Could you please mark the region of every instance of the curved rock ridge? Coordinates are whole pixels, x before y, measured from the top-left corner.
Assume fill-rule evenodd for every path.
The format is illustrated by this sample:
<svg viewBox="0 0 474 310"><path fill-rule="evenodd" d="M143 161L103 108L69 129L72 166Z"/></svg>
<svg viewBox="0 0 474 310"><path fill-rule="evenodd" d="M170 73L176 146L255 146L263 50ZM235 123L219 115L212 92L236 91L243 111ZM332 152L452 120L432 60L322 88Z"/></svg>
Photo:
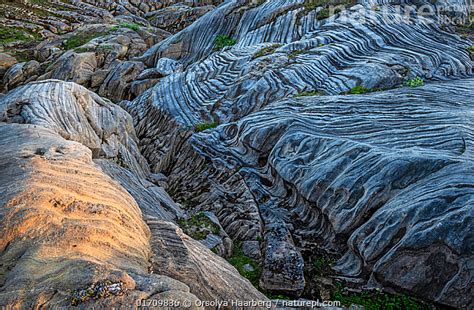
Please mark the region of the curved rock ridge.
<svg viewBox="0 0 474 310"><path fill-rule="evenodd" d="M0 54L4 52L14 57L18 61L0 63L0 91L7 91L31 81L51 78L72 81L87 87L115 101L134 98L156 83L157 79L151 79L135 81L139 73L144 69L142 64L126 62L141 55L150 47L165 38L191 24L201 16L215 8L221 1L195 1L182 3L175 1L95 1L58 0L50 1L22 0L0 1ZM136 70L130 70L131 65Z"/></svg>
<svg viewBox="0 0 474 310"><path fill-rule="evenodd" d="M297 298L326 300L361 290L385 297L390 292L407 301L466 309L473 308L474 251L472 229L474 222L473 108L474 88L474 53L472 26L466 24L471 14L468 0L403 1L399 0L201 0L180 2L171 0L50 0L0 1L0 92L0 121L0 306L17 308L68 307L131 308L144 299L190 301L268 300L260 291Z"/></svg>
<svg viewBox="0 0 474 310"><path fill-rule="evenodd" d="M193 63L206 57L213 52L216 35L225 35L236 39L236 47L243 47L256 45L262 43L275 43L286 44L314 37L325 24L331 25L334 21L344 23L350 28L357 24L357 30L364 31L375 40L369 46L382 43L391 44L376 37L384 30L377 30L376 22L385 28L387 23L398 27L402 20L413 27L418 24L413 32L426 28L427 24L431 24L435 29L429 30L444 33L435 26L444 22L437 14L428 15L426 19L416 10L420 5L436 13L442 12L453 15L469 16L469 2L464 0L436 1L432 2L392 1L377 0L371 1L348 1L342 0L324 3L324 1L288 0L256 1L240 0L228 1L204 16L188 27L171 37L159 43L149 50L143 57L147 63L155 63L161 57L168 57L178 59L187 64ZM319 17L317 13L328 5L339 5L339 9ZM402 29L396 31L404 33L399 39L414 40L410 45L416 46L416 39ZM385 20L380 21L383 10L387 14ZM418 34L420 39L426 36L427 30L422 34ZM419 44L420 50L426 51L426 46ZM367 27L361 27L361 21L365 23ZM469 22L462 18L458 21ZM390 39L395 40L396 34ZM358 11L355 15L352 10Z"/></svg>
<svg viewBox="0 0 474 310"><path fill-rule="evenodd" d="M181 32L165 40L147 52L151 57L174 56L184 63L198 61L188 65L184 72L178 72L160 80L158 84L132 102L124 105L134 118L138 136L142 139L142 151L156 171L167 171L168 157L173 156L184 140L174 138L188 135L180 132L201 123L223 123L237 119L256 111L276 100L308 92L320 92L330 94L345 93L358 85L368 90L387 89L399 86L407 80L417 77L436 80L473 75L474 65L467 49L470 43L451 33L443 31L434 20L415 15L409 19L410 23L403 19L403 15L390 7L388 13L369 9L360 5L322 21L314 19L315 11L306 11L300 3L286 2L282 4L276 1L249 8L237 1L229 1ZM211 33L231 33L237 40L237 45L209 54L213 41ZM367 21L363 24L359 23L362 18Z"/></svg>
<svg viewBox="0 0 474 310"><path fill-rule="evenodd" d="M146 161L138 152L135 135L130 116L118 106L74 83L54 80L26 84L0 98L0 164L2 171L0 182L0 241L0 304L22 308L41 307L62 307L84 302L89 306L114 307L128 307L143 299L158 300L168 297L180 301L248 299L266 300L265 296L260 293L230 265L198 242L185 235L173 222L184 214L181 209L155 181L158 177L149 173ZM116 287L110 298L89 300L83 293L92 285Z"/></svg>
<svg viewBox="0 0 474 310"><path fill-rule="evenodd" d="M175 292L178 297L184 299L197 297L189 293L189 286L167 277L149 274L151 250L149 243L150 230L142 219L140 210L131 196L113 180L105 175L92 161L92 151L79 143L65 140L51 130L41 126L0 123L0 164L2 171L0 182L0 237L0 304L17 308L55 307L67 307L73 303L72 296L74 291L85 288L92 283L104 281L120 284L120 292L125 295L96 301L94 305L106 307L135 304L138 299L158 297L161 292Z"/></svg>
<svg viewBox="0 0 474 310"><path fill-rule="evenodd" d="M71 0L33 1L35 0L14 0L12 1L3 1L0 5L2 12L0 18L4 24L14 27L26 28L33 33L37 33L46 37L51 36L52 33L56 34L73 30L79 25L106 22L110 22L116 17L124 18L142 24L149 24L147 20L147 14L153 13L157 11L161 16L162 23L153 22L158 28L173 26L177 29L183 29L177 25L181 21L171 9L170 12L160 10L167 7L172 6L179 2L175 0L136 1L120 0L85 0L81 1ZM202 1L187 1L180 6L181 10L194 12L197 15L193 18L189 16L182 16L184 19L193 20L204 13L198 10L193 9L193 7L205 6L213 7L222 1L204 0ZM188 25L184 22L183 26Z"/></svg>
<svg viewBox="0 0 474 310"><path fill-rule="evenodd" d="M374 2L357 5L327 18L318 18L323 6L307 6L303 1L266 1L262 3L243 1L228 1L187 28L150 49L141 59L149 66L157 64L165 57L175 58L185 69L165 77L135 100L121 104L133 117L142 153L151 165L151 171L168 175L168 190L174 198L195 210L213 211L231 238L253 246L256 257L262 256L261 288L299 296L305 287L304 258L318 250L328 253L346 253L335 268L347 279L408 292L449 305L462 306L471 304L469 286L472 282L472 250L468 246L472 209L469 186L455 195L460 200L444 199L439 208L448 210L457 209L468 225L458 225L455 215L446 219L446 226L456 227L448 237L433 223L441 219L431 205L443 200L443 193L460 182L471 178L469 157L472 143L469 117L472 80L456 81L450 84L435 84L413 92L400 88L364 96L323 96L351 93L354 89L370 92L396 88L415 78L428 81L468 78L473 75L474 63L468 50L471 43L442 26L441 15L430 18L418 15L415 6L399 10L395 3ZM425 210L422 219L433 234L419 248L413 245L421 229L416 224L419 209ZM235 39L235 44L215 51L215 39L218 34ZM426 194L418 200L419 207L406 206L407 197L419 195L418 189ZM466 16L466 3L456 1L433 6L462 4L461 11L452 13ZM452 268L444 268L432 263L443 259L452 263ZM282 98L321 95L307 101ZM397 224L388 216L392 208L398 210ZM194 133L223 124L207 135ZM454 245L450 241L457 233L463 238ZM403 278L398 272L401 267L411 271ZM387 217L387 222L373 216L379 212ZM420 262L419 267L405 265L414 260ZM434 285L428 292L423 284ZM444 178L448 180L443 186L439 181ZM374 238L374 231L384 234ZM434 245L445 241L440 249ZM465 177L455 177L462 171Z"/></svg>
<svg viewBox="0 0 474 310"><path fill-rule="evenodd" d="M202 0L184 1L184 3L174 0L147 0L149 1L131 0L120 1L114 0L109 1L99 0L86 0L81 2L88 3L94 6L103 8L112 13L116 15L127 15L146 16L147 13L157 11L164 8L178 4L181 6L191 6L195 7L212 5L216 5L222 2L221 0Z"/></svg>
<svg viewBox="0 0 474 310"><path fill-rule="evenodd" d="M166 275L183 282L190 286L191 292L203 300L210 301L221 300L230 302L233 301L264 301L268 298L253 287L249 281L243 279L241 275L229 264L224 259L217 256L210 251L202 244L185 235L174 223L161 221L157 219L149 218L147 223L151 230L153 236L151 241L152 249L156 254L152 259L152 263L154 268L158 273Z"/></svg>
<svg viewBox="0 0 474 310"><path fill-rule="evenodd" d="M148 172L148 164L139 151L131 117L124 110L105 99L77 84L55 80L31 83L17 88L4 97L0 99L0 121L12 123L23 123L39 125L53 130L67 140L77 141L92 150L93 158L104 158L113 159L132 170L138 176L145 177Z"/></svg>
<svg viewBox="0 0 474 310"><path fill-rule="evenodd" d="M324 250L330 253L345 253L333 268L349 282L361 278L373 285L414 293L427 299L463 309L472 305L472 289L474 252L471 229L474 223L474 190L473 140L472 121L474 78L434 83L415 89L405 88L364 95L330 96L312 96L279 101L234 123L222 125L213 130L193 135L189 140L195 150L189 150L187 164L179 163L170 174L171 189L178 196L193 200L196 209L212 209L224 224L233 220L245 203L236 198L246 190L258 209L258 215L248 216L247 227L259 222L263 228L264 242L261 246L264 256L264 269L267 278L261 278L261 285L271 288L273 279L281 275L275 271L275 244L283 244L298 252ZM283 270L299 271L300 258L293 261L286 261ZM222 192L221 188L245 182L233 192ZM279 243L275 241L275 229L279 230ZM193 180L186 178L192 170ZM303 280L293 279L298 284Z"/></svg>

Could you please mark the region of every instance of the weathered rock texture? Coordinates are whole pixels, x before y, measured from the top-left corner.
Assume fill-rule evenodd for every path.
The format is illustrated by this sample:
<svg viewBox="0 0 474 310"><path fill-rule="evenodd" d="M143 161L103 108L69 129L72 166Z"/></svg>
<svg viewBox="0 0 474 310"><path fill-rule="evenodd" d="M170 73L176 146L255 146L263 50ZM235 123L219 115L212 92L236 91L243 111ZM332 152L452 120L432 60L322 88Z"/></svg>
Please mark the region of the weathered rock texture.
<svg viewBox="0 0 474 310"><path fill-rule="evenodd" d="M184 284L167 277L149 274L151 250L149 243L150 230L142 219L140 210L131 196L113 180L105 175L93 162L91 150L79 143L65 140L52 130L39 126L0 123L0 164L2 171L0 182L1 203L0 230L0 305L13 306L23 309L41 307L62 307L70 305L72 301L71 292L86 287L92 283L108 280L123 284L124 296L100 300L94 304L105 306L132 305L138 300L171 291L175 292L177 297L184 299L196 297L189 293L189 288Z"/></svg>
<svg viewBox="0 0 474 310"><path fill-rule="evenodd" d="M231 238L260 244L264 270L259 285L266 289L299 295L305 286L303 252L324 251L343 254L335 268L344 278L417 294L430 300L462 308L472 304L473 254L470 229L472 225L472 175L470 118L472 106L472 79L474 64L467 49L472 43L443 28L439 19L416 15L416 7L397 11L395 6L375 2L359 4L327 18L318 17L322 6L308 6L302 1L266 1L262 3L228 1L182 31L151 48L141 59L147 66L155 66L164 57L176 59L185 69L161 79L158 84L133 101L122 103L134 119L142 153L150 163L153 172L166 174L172 197L199 210L213 211ZM432 84L418 90L400 89L406 81L418 76ZM236 44L216 51L213 42L219 33L236 39ZM369 95L337 96L351 91L356 86L372 91L399 88ZM216 124L224 124L203 134L195 134L203 124L211 128ZM457 15L467 16L466 2L455 3L461 5ZM314 95L307 99L289 100L296 95ZM450 79L465 79L448 83L432 82ZM373 8L376 3L384 9Z"/></svg>
<svg viewBox="0 0 474 310"><path fill-rule="evenodd" d="M165 170L167 162L165 156L174 157L174 151L183 143L176 131L199 123L224 122L237 119L255 111L275 100L309 91L319 91L332 94L345 92L358 85L371 89L390 88L400 85L407 79L417 76L427 79L443 79L453 76L467 76L473 73L473 63L467 50L469 43L450 33L444 32L431 20L420 18L411 18L412 25L401 20L401 14L389 13L389 20L383 20L382 12L370 10L359 5L342 15L323 21L314 20L314 11L306 12L302 5L286 1L271 1L247 10L237 1L229 1L178 34L167 39L148 51L144 58L146 62L162 56L178 58L185 64L192 62L185 71L166 77L152 89L133 102L128 109L134 118L145 156L159 170ZM214 36L210 33L229 33L238 40L237 45L220 52L212 52ZM358 18L366 18L369 22L360 28ZM271 48L268 56L262 52L264 48ZM274 19L267 20L262 17L276 15ZM167 122L174 122L178 126L172 126ZM194 62L208 55L203 61ZM190 37L197 37L194 42Z"/></svg>
<svg viewBox="0 0 474 310"><path fill-rule="evenodd" d="M274 251L271 240L276 222L282 231L287 227L299 249L310 250L316 246L331 252L346 252L335 267L339 274L349 278L362 277L380 285L414 292L426 298L462 308L472 304L472 286L474 250L471 243L474 205L472 149L473 145L471 128L463 125L472 123L471 114L474 80L438 83L418 89L405 89L361 96L310 97L279 102L236 123L221 126L213 132L197 134L190 139L198 152L209 159L208 168L198 174L207 176L195 182L201 185L214 170L235 171L236 167L258 204L268 247L264 250L266 257ZM225 182L216 174L216 179Z"/></svg>
<svg viewBox="0 0 474 310"><path fill-rule="evenodd" d="M22 308L41 307L60 307L73 304L74 291L87 288L90 284L108 281L122 285L118 296L86 302L88 306L128 307L143 299L158 299L173 295L174 300L189 300L266 299L247 280L243 279L233 267L198 242L188 237L172 222L182 212L163 190L145 179L149 177L146 163L136 148L136 139L129 115L119 107L76 84L59 81L45 81L25 85L0 98L0 164L2 175L0 179L0 228L0 304Z"/></svg>
<svg viewBox="0 0 474 310"><path fill-rule="evenodd" d="M0 121L6 122L25 123L37 125L52 129L65 139L76 141L91 149L94 158L104 158L113 159L122 165L126 166L138 175L145 177L148 167L146 161L139 152L131 117L121 108L78 85L74 83L67 83L59 81L46 81L29 84L16 89L0 100Z"/></svg>
<svg viewBox="0 0 474 310"><path fill-rule="evenodd" d="M473 307L474 252L472 238L474 207L474 182L472 118L474 90L472 42L454 32L445 17L464 19L470 14L466 0L410 2L411 6L397 7L406 2L377 0L324 2L296 0L244 1L207 1L177 4L173 1L87 1L40 2L32 1L0 2L3 24L34 37L49 38L34 47L34 59L18 62L0 53L4 95L0 95L0 203L0 305L25 307L64 306L71 302L68 291L106 280L123 285L123 295L89 302L91 306L130 306L138 299L170 297L209 300L261 300L266 299L230 265L207 249L219 246L221 255L230 255L233 240L261 265L260 289L299 297L307 286L304 272L315 252L335 257L334 275L355 286L379 287L462 309ZM218 231L198 242L189 237L175 224L200 211L214 221ZM403 87L415 77L428 85L417 88ZM439 12L429 17L416 10L423 6ZM5 47L28 48L27 43L10 42ZM345 10L332 12L328 4L345 5ZM31 8L46 10L48 18L36 11L21 15ZM217 37L227 45L216 48Z"/></svg>
<svg viewBox="0 0 474 310"><path fill-rule="evenodd" d="M199 17L215 8L222 1L195 1L175 4L178 1L48 1L16 0L14 1L0 1L0 53L5 52L15 57L21 62L14 71L6 72L15 62L0 60L0 91L7 91L27 82L39 79L59 79L78 83L114 100L133 99L147 88L156 84L157 80L146 80L130 89L140 70L134 69L132 75L128 71L131 64L126 61L141 55L152 45L191 24ZM36 67L34 72L21 70L28 61L39 61L41 65ZM111 69L119 66L123 67L119 74Z"/></svg>

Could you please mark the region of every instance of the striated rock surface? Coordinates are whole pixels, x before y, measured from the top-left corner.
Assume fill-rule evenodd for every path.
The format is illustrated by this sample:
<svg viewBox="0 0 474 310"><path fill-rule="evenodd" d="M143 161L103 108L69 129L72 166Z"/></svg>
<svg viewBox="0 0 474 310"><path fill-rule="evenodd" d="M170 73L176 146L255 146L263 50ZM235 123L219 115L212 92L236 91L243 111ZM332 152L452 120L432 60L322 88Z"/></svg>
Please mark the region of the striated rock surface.
<svg viewBox="0 0 474 310"><path fill-rule="evenodd" d="M14 1L0 1L0 51L1 55L0 62L0 91L7 91L27 82L39 79L57 79L72 81L97 91L106 78L115 79L114 85L103 85L112 93L117 93L116 97L121 96L116 100L133 99L144 91L143 86L132 90L133 98L130 98L129 90L132 81L117 81L117 73L111 72L111 68L141 55L151 46L159 42L173 33L191 24L199 17L215 8L222 1L195 1L183 3L176 1L96 1L56 0L50 1L16 0ZM18 62L38 61L41 65L33 74L24 70L15 70L2 79L7 70L12 64L5 62L7 56L12 57ZM101 91L100 95L109 95L105 91ZM147 87L155 85L148 83ZM115 85L120 83L125 85Z"/></svg>
<svg viewBox="0 0 474 310"><path fill-rule="evenodd" d="M73 291L85 288L92 283L107 281L121 285L116 297L93 302L104 307L134 304L138 300L155 296L158 300L160 293L173 291L178 299L195 298L186 285L170 278L148 273L151 251L149 243L150 230L142 219L140 210L131 196L113 180L105 175L93 162L91 150L77 142L67 141L50 129L39 126L0 123L0 164L2 171L0 182L1 203L0 228L0 305L21 308L52 307L64 307L73 304Z"/></svg>
<svg viewBox="0 0 474 310"><path fill-rule="evenodd" d="M53 80L27 84L0 98L0 136L2 177L0 181L1 201L0 224L0 304L22 308L41 307L62 307L81 304L103 307L128 307L143 299L158 300L171 296L175 301L187 301L218 300L255 298L261 300L267 299L238 274L237 270L198 242L188 237L173 223L182 213L179 205L175 204L163 189L146 180L154 178L149 174L145 161L136 148L136 139L129 115L119 107L76 84ZM173 264L187 269L186 274L172 268Z"/></svg>
<svg viewBox="0 0 474 310"><path fill-rule="evenodd" d="M470 58L467 48L470 44L451 33L443 32L432 20L414 17L407 23L398 12L387 13L389 19L384 19L381 12L358 5L345 12L323 21L314 18L315 11L307 11L300 3L271 1L251 9L237 1L229 1L178 34L167 39L148 51L143 58L145 62L164 56L178 58L188 66L187 70L165 77L158 84L129 105L127 109L134 118L145 156L158 171L167 169L167 160L163 154L172 155L183 141L174 130L181 130L203 123L220 123L238 119L260 109L269 103L279 99L311 91L332 94L344 93L357 86L369 89L384 89L399 86L407 80L418 76L424 79L444 79L454 76L467 76L472 74L474 62ZM212 52L215 33L230 33L230 29L236 29L232 35L237 41L236 45L219 52ZM361 18L368 20L364 27L358 26ZM266 20L262 17L276 15L275 19ZM201 44L192 44L191 36ZM178 45L187 43L176 52ZM228 14L235 14L236 18L230 18ZM288 21L297 18L295 22Z"/></svg>
<svg viewBox="0 0 474 310"><path fill-rule="evenodd" d="M474 89L473 37L469 3L465 0L429 1L340 0L334 1L281 0L253 1L244 0L154 1L125 0L0 1L0 130L0 306L26 308L79 306L129 308L142 299L192 301L268 300L267 296L326 300L363 293L412 309L412 297L425 304L470 309L473 304L474 254L472 232L474 217L474 182L472 124ZM391 302L386 292L405 295Z"/></svg>
<svg viewBox="0 0 474 310"><path fill-rule="evenodd" d="M214 170L235 171L236 166L258 204L266 238L265 256L275 257L275 247L269 239L273 238L275 223L280 223L280 229L287 227L299 249L305 252L317 247L332 252L345 252L335 267L339 274L348 278L362 277L377 285L411 291L426 298L462 308L472 304L472 262L474 258L470 231L473 224L473 173L471 128L463 125L471 123L473 79L433 84L417 89L405 89L361 96L317 96L278 102L261 111L234 123L218 127L215 131L194 135L191 140L198 153L212 161L212 167L198 174L207 176L196 181L200 186ZM227 181L214 172L213 177L221 182ZM269 263L268 268L274 268L275 264ZM291 263L294 269L300 263Z"/></svg>
<svg viewBox="0 0 474 310"><path fill-rule="evenodd" d="M25 123L37 125L52 129L65 139L79 142L89 148L95 158L105 158L112 159L127 167L139 176L146 176L148 169L146 161L139 152L131 117L124 110L99 96L76 84L59 81L47 81L33 83L17 88L6 96L0 99L0 121L12 123Z"/></svg>
<svg viewBox="0 0 474 310"><path fill-rule="evenodd" d="M470 128L464 124L471 124L473 62L468 49L471 43L444 27L440 15L428 17L418 14L416 5L397 10L396 3L345 3L349 9L322 18L319 13L326 5L309 6L301 1L266 1L258 3L228 1L183 30L152 47L140 59L150 67L158 65L162 58L172 58L181 63L184 69L161 79L156 85L134 100L121 103L132 115L143 155L147 158L153 172L167 175L171 196L197 210L213 211L232 239L254 244L262 257L261 289L299 296L305 287L304 258L321 251L338 257L334 270L345 280L412 293L430 300L462 308L472 304L472 271L473 250L470 245L473 208L471 187ZM401 88L415 79L431 85L419 89ZM455 13L465 17L468 11L464 1ZM217 35L226 36L225 47L217 48ZM342 95L361 92L375 92L369 95Z"/></svg>

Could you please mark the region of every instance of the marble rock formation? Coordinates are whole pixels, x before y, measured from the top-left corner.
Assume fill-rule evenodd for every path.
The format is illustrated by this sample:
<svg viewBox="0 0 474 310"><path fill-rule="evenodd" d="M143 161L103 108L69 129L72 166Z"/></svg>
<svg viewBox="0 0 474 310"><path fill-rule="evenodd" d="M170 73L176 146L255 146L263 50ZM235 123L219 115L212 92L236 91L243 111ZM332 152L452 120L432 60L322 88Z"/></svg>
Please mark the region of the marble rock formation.
<svg viewBox="0 0 474 310"><path fill-rule="evenodd" d="M0 237L0 304L19 308L50 307L62 307L84 303L101 307L128 307L143 299L158 300L171 296L175 301L267 299L225 261L203 245L187 236L174 223L182 211L162 189L152 183L146 162L138 151L131 117L121 108L74 83L51 80L27 84L0 98L0 164L2 171L0 182Z"/></svg>

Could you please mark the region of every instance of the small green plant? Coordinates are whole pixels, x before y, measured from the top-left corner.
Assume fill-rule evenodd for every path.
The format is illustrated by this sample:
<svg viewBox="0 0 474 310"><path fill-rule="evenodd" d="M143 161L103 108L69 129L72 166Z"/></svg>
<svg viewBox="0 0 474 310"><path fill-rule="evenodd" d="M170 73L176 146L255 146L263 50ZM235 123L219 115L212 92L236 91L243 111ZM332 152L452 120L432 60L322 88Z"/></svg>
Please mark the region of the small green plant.
<svg viewBox="0 0 474 310"><path fill-rule="evenodd" d="M129 169L129 167L125 160L124 159L120 153L117 157L116 162L120 167L127 169Z"/></svg>
<svg viewBox="0 0 474 310"><path fill-rule="evenodd" d="M266 293L264 294L271 300L291 300L294 299L290 297L282 294Z"/></svg>
<svg viewBox="0 0 474 310"><path fill-rule="evenodd" d="M119 27L124 28L126 28L136 31L140 30L140 26L134 23L130 23L124 22L119 24Z"/></svg>
<svg viewBox="0 0 474 310"><path fill-rule="evenodd" d="M265 47L261 49L256 53L255 53L253 57L254 59L257 58L264 56L270 55L274 53L275 50L281 46L280 44L273 44L273 45L266 47Z"/></svg>
<svg viewBox="0 0 474 310"><path fill-rule="evenodd" d="M257 262L251 258L244 255L243 250L242 252L241 244L237 243L234 248L234 253L232 257L228 258L228 262L236 268L240 274L251 282L254 286L258 288L259 284L259 280L261 273L261 269ZM250 265L252 268L252 270L248 270L243 266Z"/></svg>
<svg viewBox="0 0 474 310"><path fill-rule="evenodd" d="M343 287L340 283L336 285L336 289L332 294L331 299L335 301L340 301L342 305L349 306L353 304L363 306L367 310L396 310L401 309L420 310L429 309L428 306L411 297L405 295L399 294L394 295L380 292L378 291L372 292L364 291L360 293L347 293L343 291Z"/></svg>
<svg viewBox="0 0 474 310"><path fill-rule="evenodd" d="M179 226L183 229L184 232L193 238L197 240L202 240L206 238L210 233L218 235L220 231L220 227L209 219L204 212L199 212L192 216L187 220L182 220L178 221Z"/></svg>
<svg viewBox="0 0 474 310"><path fill-rule="evenodd" d="M297 50L290 52L288 55L289 58L292 59L296 58L296 57L304 52L303 50Z"/></svg>
<svg viewBox="0 0 474 310"><path fill-rule="evenodd" d="M324 3L323 1L310 0L306 0L303 5L306 12L309 11L316 9L316 8Z"/></svg>
<svg viewBox="0 0 474 310"><path fill-rule="evenodd" d="M76 48L75 47L74 52L79 53L93 52L94 50L94 48L88 47L78 47L80 48Z"/></svg>
<svg viewBox="0 0 474 310"><path fill-rule="evenodd" d="M314 271L317 276L321 276L325 270L326 269L327 269L332 265L333 261L324 257L318 257L318 258L314 260L312 266L313 264Z"/></svg>
<svg viewBox="0 0 474 310"><path fill-rule="evenodd" d="M114 49L113 48L113 46L109 44L102 44L98 46L99 49L108 50Z"/></svg>
<svg viewBox="0 0 474 310"><path fill-rule="evenodd" d="M474 45L473 45L469 47L468 50L470 54L471 58L474 58ZM474 22L473 23L474 25Z"/></svg>
<svg viewBox="0 0 474 310"><path fill-rule="evenodd" d="M109 34L109 32L84 32L80 31L72 36L66 40L63 44L66 50L74 49L79 47L83 45L96 38Z"/></svg>
<svg viewBox="0 0 474 310"><path fill-rule="evenodd" d="M412 88L419 87L424 85L424 80L420 77L416 76L418 77L412 78L414 79L410 79L404 82L405 86L412 87Z"/></svg>
<svg viewBox="0 0 474 310"><path fill-rule="evenodd" d="M317 90L313 91L309 91L300 93L294 96L295 97L299 97L316 96L322 96L326 95L325 93L321 91L316 91Z"/></svg>
<svg viewBox="0 0 474 310"><path fill-rule="evenodd" d="M107 44L103 44L96 47L79 47L74 49L74 52L79 53L94 52L97 50L109 50L113 49L112 45Z"/></svg>
<svg viewBox="0 0 474 310"><path fill-rule="evenodd" d="M318 20L322 20L330 17L330 13L328 8L322 8L316 15L316 19Z"/></svg>
<svg viewBox="0 0 474 310"><path fill-rule="evenodd" d="M21 30L10 27L6 27L0 26L0 44L2 45L7 44L18 41L25 41L32 40L32 37L27 33Z"/></svg>
<svg viewBox="0 0 474 310"><path fill-rule="evenodd" d="M362 94L367 93L373 91L360 85L354 87L347 92L349 94Z"/></svg>
<svg viewBox="0 0 474 310"><path fill-rule="evenodd" d="M202 131L214 128L218 126L218 124L217 122L213 122L211 123L204 123L196 124L194 127L195 132L202 132Z"/></svg>
<svg viewBox="0 0 474 310"><path fill-rule="evenodd" d="M225 47L228 46L232 46L236 44L237 43L236 39L230 38L229 36L225 35L218 35L215 40L214 43L214 49L216 50L220 50Z"/></svg>
<svg viewBox="0 0 474 310"><path fill-rule="evenodd" d="M27 62L35 59L34 54L34 52L30 49L26 50L22 50L16 49L11 52L11 56L15 57L16 58L18 62Z"/></svg>

